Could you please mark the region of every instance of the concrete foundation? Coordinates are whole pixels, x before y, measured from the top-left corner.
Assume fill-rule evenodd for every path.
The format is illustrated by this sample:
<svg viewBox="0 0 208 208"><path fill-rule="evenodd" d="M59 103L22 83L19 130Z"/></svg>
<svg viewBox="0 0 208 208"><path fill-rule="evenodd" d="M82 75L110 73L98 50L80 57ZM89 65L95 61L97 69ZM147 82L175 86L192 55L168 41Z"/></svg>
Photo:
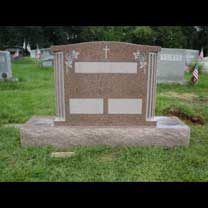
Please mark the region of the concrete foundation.
<svg viewBox="0 0 208 208"><path fill-rule="evenodd" d="M55 126L54 123L55 117L32 117L27 123L20 128L21 141L22 145L51 145L57 147L64 147L87 146L100 145L123 146L165 146L169 147L182 146L186 146L189 144L190 134L190 128L186 125L180 120L176 117L154 117L157 123L156 127L150 126L91 126Z"/></svg>

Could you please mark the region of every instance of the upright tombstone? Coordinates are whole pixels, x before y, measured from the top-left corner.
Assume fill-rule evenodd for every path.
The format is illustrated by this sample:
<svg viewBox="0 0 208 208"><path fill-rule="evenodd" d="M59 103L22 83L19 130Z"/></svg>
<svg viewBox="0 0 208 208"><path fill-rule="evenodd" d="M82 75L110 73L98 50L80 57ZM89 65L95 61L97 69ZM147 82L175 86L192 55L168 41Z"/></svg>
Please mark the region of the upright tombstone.
<svg viewBox="0 0 208 208"><path fill-rule="evenodd" d="M198 59L199 51L197 50L185 49L165 48L161 48L161 51L158 56L158 65L157 82L160 83L179 83L183 84L184 82L184 74L185 70L187 70L190 64Z"/></svg>
<svg viewBox="0 0 208 208"><path fill-rule="evenodd" d="M197 50L185 49L185 63L187 67L193 62L197 60L199 55L199 50Z"/></svg>
<svg viewBox="0 0 208 208"><path fill-rule="evenodd" d="M55 54L55 67L57 110L57 119L56 124L81 125L155 125L155 122L151 120L154 116L155 102L156 67L158 47L136 45L125 43L109 42L96 42L92 43L86 43L63 46L52 47Z"/></svg>
<svg viewBox="0 0 208 208"><path fill-rule="evenodd" d="M23 55L23 50L20 46L17 46L12 48L7 48L3 51L6 51L10 53L11 61L11 62L21 58ZM16 54L18 51L18 55ZM18 56L15 56L16 55Z"/></svg>
<svg viewBox="0 0 208 208"><path fill-rule="evenodd" d="M54 60L54 56L50 48L43 48L41 49L40 50L41 53L40 58L40 62L42 67L52 67L53 65ZM38 59L37 58L37 50L35 49L31 51L30 56L32 58Z"/></svg>
<svg viewBox="0 0 208 208"><path fill-rule="evenodd" d="M208 73L208 57L204 57L203 59L199 61L200 65L201 63L203 67L203 72Z"/></svg>
<svg viewBox="0 0 208 208"><path fill-rule="evenodd" d="M32 51L31 49L30 58L34 58L35 60L36 56L36 49L33 49Z"/></svg>
<svg viewBox="0 0 208 208"><path fill-rule="evenodd" d="M0 51L0 80L11 80L12 78L11 60L11 57L9 52L7 51Z"/></svg>
<svg viewBox="0 0 208 208"><path fill-rule="evenodd" d="M50 48L48 49L43 49L39 50L41 51L41 66L45 67L49 67L53 66L54 58L54 57Z"/></svg>
<svg viewBox="0 0 208 208"><path fill-rule="evenodd" d="M101 41L58 46L51 47L54 53L56 108L56 117L34 117L27 122L21 129L21 142L26 145L33 144L41 145L46 144L63 147L69 147L83 145L92 145L105 144L115 146L142 145L163 145L168 146L187 145L189 142L190 129L177 118L155 117L156 82L157 60L157 54L160 50L160 47L139 45L127 43Z"/></svg>
<svg viewBox="0 0 208 208"><path fill-rule="evenodd" d="M162 48L161 51L158 56L158 63L157 82L160 83L179 83L183 84L184 82L184 73L186 66L186 53L184 49L178 49L166 48Z"/></svg>

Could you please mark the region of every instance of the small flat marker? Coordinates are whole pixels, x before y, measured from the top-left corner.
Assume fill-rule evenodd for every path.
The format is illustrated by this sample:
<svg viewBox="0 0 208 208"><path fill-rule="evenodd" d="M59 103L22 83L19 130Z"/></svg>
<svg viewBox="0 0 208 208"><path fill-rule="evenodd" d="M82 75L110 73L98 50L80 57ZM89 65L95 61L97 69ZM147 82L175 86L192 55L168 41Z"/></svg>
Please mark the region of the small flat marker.
<svg viewBox="0 0 208 208"><path fill-rule="evenodd" d="M74 155L76 153L72 152L52 152L50 156L52 157L61 158L70 157Z"/></svg>

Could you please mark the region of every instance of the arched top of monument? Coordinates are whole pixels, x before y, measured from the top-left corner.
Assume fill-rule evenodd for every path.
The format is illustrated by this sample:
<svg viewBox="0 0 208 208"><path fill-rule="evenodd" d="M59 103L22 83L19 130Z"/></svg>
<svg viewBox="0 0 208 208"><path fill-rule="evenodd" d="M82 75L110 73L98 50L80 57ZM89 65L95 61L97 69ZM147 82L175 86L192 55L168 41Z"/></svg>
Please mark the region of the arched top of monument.
<svg viewBox="0 0 208 208"><path fill-rule="evenodd" d="M110 41L95 41L91 42L84 42L71 44L63 45L56 45L51 47L51 50L54 52L62 51L72 48L70 49L81 48L85 48L95 46L114 46L119 46L130 47L138 49L149 52L159 52L161 49L161 47L157 46L143 45L139 44L135 44L126 42Z"/></svg>

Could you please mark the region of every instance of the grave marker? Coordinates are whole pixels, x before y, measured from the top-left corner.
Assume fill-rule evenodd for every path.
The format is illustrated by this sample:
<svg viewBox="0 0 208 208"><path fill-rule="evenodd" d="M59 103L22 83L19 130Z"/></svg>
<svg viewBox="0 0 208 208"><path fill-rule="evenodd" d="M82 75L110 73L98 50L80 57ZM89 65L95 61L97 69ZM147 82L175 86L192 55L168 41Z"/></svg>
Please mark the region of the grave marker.
<svg viewBox="0 0 208 208"><path fill-rule="evenodd" d="M160 53L158 55L158 63L157 82L160 83L179 83L183 84L185 82L184 79L184 74L185 70L187 70L189 63L190 65L193 61L197 60L199 51L198 50L182 49L166 48L162 48Z"/></svg>
<svg viewBox="0 0 208 208"><path fill-rule="evenodd" d="M57 117L57 124L67 123L69 125L138 125L155 125L155 122L151 121L154 116L155 101L156 75L156 58L159 47L145 46L123 43L110 42L107 46L105 42L96 42L92 43L75 44L66 46L54 47L53 50L55 54L55 73L56 81Z"/></svg>
<svg viewBox="0 0 208 208"><path fill-rule="evenodd" d="M186 67L185 66L185 51L182 49L178 49L162 48L161 51L158 56L158 65L157 82L160 83L169 83L174 82L183 84L184 82L184 72Z"/></svg>
<svg viewBox="0 0 208 208"><path fill-rule="evenodd" d="M52 50L54 53L54 64L56 107L56 117L34 117L27 122L20 130L22 144L27 145L35 144L38 145L53 145L59 147L64 147L100 145L125 146L132 146L161 145L170 147L189 144L190 130L185 124L175 117L155 117L156 82L157 62L157 54L160 50L160 47L154 46L148 46L126 43L101 41L58 46L53 46ZM174 56L174 61L181 58L177 56ZM173 59L167 55L166 59Z"/></svg>
<svg viewBox="0 0 208 208"><path fill-rule="evenodd" d="M54 57L52 53L51 49L40 49L41 53L41 57L40 62L41 60L41 66L45 67L49 67L53 66Z"/></svg>
<svg viewBox="0 0 208 208"><path fill-rule="evenodd" d="M11 62L11 57L9 52L7 51L0 51L0 80L8 80L12 79L12 75Z"/></svg>

